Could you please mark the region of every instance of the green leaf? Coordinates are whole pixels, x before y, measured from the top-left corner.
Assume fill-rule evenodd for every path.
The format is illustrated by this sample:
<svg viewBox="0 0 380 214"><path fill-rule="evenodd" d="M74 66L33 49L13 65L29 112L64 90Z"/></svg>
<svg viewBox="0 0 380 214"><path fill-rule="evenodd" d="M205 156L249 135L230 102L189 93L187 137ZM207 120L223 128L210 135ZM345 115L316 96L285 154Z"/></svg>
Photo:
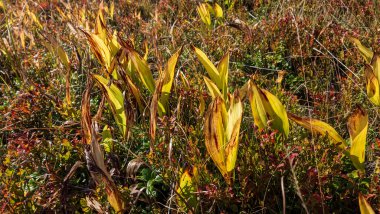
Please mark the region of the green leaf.
<svg viewBox="0 0 380 214"><path fill-rule="evenodd" d="M126 113L124 109L124 98L122 93L120 89L113 83L112 82L109 86L110 80L106 79L99 75L93 75L93 76L98 82L102 87L102 88L105 92L108 102L111 107L114 117L119 128L123 135L123 137L125 137L127 132L127 118Z"/></svg>

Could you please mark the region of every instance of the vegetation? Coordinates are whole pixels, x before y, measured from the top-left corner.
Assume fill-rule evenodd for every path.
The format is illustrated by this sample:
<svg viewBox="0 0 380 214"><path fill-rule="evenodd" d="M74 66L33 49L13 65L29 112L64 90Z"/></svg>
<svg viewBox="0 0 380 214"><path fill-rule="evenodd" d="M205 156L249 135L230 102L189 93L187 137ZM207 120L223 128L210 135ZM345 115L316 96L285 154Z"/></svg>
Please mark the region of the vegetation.
<svg viewBox="0 0 380 214"><path fill-rule="evenodd" d="M380 57L378 53L379 2L375 1L302 1L256 0L190 1L183 0L97 1L18 1L0 0L0 213L256 213L380 213L380 139L379 135L380 77Z"/></svg>

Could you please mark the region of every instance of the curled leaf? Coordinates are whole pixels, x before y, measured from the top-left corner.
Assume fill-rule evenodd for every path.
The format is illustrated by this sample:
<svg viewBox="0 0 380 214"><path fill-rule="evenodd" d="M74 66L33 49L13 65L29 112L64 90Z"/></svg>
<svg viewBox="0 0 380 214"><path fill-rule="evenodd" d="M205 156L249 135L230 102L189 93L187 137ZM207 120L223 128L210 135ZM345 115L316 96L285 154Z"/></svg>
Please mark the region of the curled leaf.
<svg viewBox="0 0 380 214"><path fill-rule="evenodd" d="M362 194L359 194L359 203L360 213L363 214L375 214L374 210L372 208L365 198L364 198Z"/></svg>
<svg viewBox="0 0 380 214"><path fill-rule="evenodd" d="M373 71L371 66L367 65L366 66L365 71L366 85L366 89L367 95L370 101L374 104L378 106L380 106L380 87L378 78L376 76Z"/></svg>
<svg viewBox="0 0 380 214"><path fill-rule="evenodd" d="M357 107L353 113L349 118L347 124L351 142L350 155L352 161L355 167L360 170L365 170L364 166L365 156L365 151L367 134L368 124L368 116L364 109L359 106L360 107Z"/></svg>
<svg viewBox="0 0 380 214"><path fill-rule="evenodd" d="M368 48L363 45L362 44L359 40L353 37L349 37L349 40L355 44L355 45L358 49L360 53L363 57L367 63L370 63L373 57L374 53Z"/></svg>

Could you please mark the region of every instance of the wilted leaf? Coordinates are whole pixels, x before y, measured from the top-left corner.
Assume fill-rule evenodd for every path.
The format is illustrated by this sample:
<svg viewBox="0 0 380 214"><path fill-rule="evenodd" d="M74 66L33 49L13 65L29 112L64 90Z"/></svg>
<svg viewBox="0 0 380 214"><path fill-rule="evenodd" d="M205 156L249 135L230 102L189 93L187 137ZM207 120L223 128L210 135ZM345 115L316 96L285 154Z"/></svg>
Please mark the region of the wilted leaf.
<svg viewBox="0 0 380 214"><path fill-rule="evenodd" d="M358 49L360 53L363 57L367 63L371 63L371 61L373 57L374 53L368 48L361 44L361 42L357 39L353 37L349 37L350 41L353 42Z"/></svg>
<svg viewBox="0 0 380 214"><path fill-rule="evenodd" d="M366 83L366 87L367 95L371 102L376 105L379 106L380 104L380 94L379 83L378 79L375 75L373 71L371 66L367 65L366 64L365 73Z"/></svg>
<svg viewBox="0 0 380 214"><path fill-rule="evenodd" d="M126 114L124 108L124 98L122 93L120 89L114 84L113 83L109 85L109 80L106 79L99 75L93 75L94 78L99 82L102 87L102 88L106 93L107 99L112 111L117 124L124 137L126 136L127 130L127 119Z"/></svg>
<svg viewBox="0 0 380 214"><path fill-rule="evenodd" d="M260 129L266 128L268 119L264 105L261 99L260 93L261 93L259 88L254 84L249 81L247 86L248 88L248 95L251 107L253 118L254 116L254 124Z"/></svg>
<svg viewBox="0 0 380 214"><path fill-rule="evenodd" d="M232 184L231 178L236 164L238 145L238 141L243 110L241 101L237 92L230 98L230 106L227 113L225 102L220 96L216 97L210 105L206 115L205 128L205 140L206 148L209 154L228 184Z"/></svg>
<svg viewBox="0 0 380 214"><path fill-rule="evenodd" d="M226 165L227 173L230 174L232 173L235 167L236 163L238 147L238 143L240 130L240 126L242 118L243 110L242 104L238 93L236 92L232 97L230 100L230 106L228 112L228 123L226 129L226 135L227 139L226 139L228 143L226 148L226 152L225 152L227 156L226 161Z"/></svg>
<svg viewBox="0 0 380 214"><path fill-rule="evenodd" d="M360 170L364 170L365 152L367 134L368 124L368 116L364 109L363 109L359 106L353 113L349 118L347 123L348 129L350 136L351 141L350 156L353 163L356 168Z"/></svg>
<svg viewBox="0 0 380 214"><path fill-rule="evenodd" d="M322 121L311 118L302 118L290 113L288 113L289 119L290 119L295 122L299 125L307 129L314 134L318 134L323 135L323 136L328 135L330 139L334 140L336 144L338 144L339 147L344 150L346 149L347 145L345 141L332 126Z"/></svg>
<svg viewBox="0 0 380 214"><path fill-rule="evenodd" d="M102 64L107 70L108 71L111 64L111 55L110 51L108 47L105 43L100 37L96 35L91 33L87 33L86 31L82 30L82 31L86 36L90 45L92 51L98 60L100 64Z"/></svg>
<svg viewBox="0 0 380 214"><path fill-rule="evenodd" d="M359 194L359 201L360 213L363 214L375 214L374 210L372 208L365 198L364 198L362 194Z"/></svg>

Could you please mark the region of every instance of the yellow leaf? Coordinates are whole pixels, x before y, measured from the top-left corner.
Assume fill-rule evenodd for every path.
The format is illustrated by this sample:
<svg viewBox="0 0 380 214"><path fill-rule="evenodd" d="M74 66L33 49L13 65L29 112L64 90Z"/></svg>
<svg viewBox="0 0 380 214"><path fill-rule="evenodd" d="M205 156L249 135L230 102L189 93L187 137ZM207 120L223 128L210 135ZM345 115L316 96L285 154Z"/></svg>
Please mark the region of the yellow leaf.
<svg viewBox="0 0 380 214"><path fill-rule="evenodd" d="M367 65L366 66L365 71L366 85L366 89L368 98L369 98L372 103L378 106L380 105L380 96L379 81L377 77L375 75L373 71L371 66Z"/></svg>
<svg viewBox="0 0 380 214"><path fill-rule="evenodd" d="M209 79L208 78L204 76L204 80L206 84L207 88L209 92L209 93L213 99L219 96L223 98L223 96L216 85Z"/></svg>
<svg viewBox="0 0 380 214"><path fill-rule="evenodd" d="M287 137L289 133L289 123L286 111L284 107L277 97L272 94L268 91L264 89L261 89L261 91L260 95L266 111L272 121L271 122L271 127L274 129L278 130L284 134Z"/></svg>
<svg viewBox="0 0 380 214"><path fill-rule="evenodd" d="M226 129L226 135L227 139L226 140L228 143L225 152L227 156L226 160L226 164L227 174L231 174L235 167L237 158L238 144L240 130L240 126L242 118L243 110L242 104L238 93L235 93L230 100L230 106L228 112L228 123Z"/></svg>
<svg viewBox="0 0 380 214"><path fill-rule="evenodd" d="M136 70L139 75L141 81L148 90L153 94L155 90L155 83L151 72L148 65L147 61L142 58L141 57L136 51L130 49L129 56Z"/></svg>
<svg viewBox="0 0 380 214"><path fill-rule="evenodd" d="M180 179L178 189L177 187L177 192L179 195L179 197L177 197L177 203L181 209L185 211L185 212L190 210L190 208L192 209L196 208L197 204L197 199L195 194L194 194L197 190L196 185L195 187L194 179L195 173L191 174L190 174L188 170L185 170ZM196 171L196 168L194 167L193 171Z"/></svg>
<svg viewBox="0 0 380 214"><path fill-rule="evenodd" d="M175 69L177 62L178 58L181 54L182 48L180 48L169 60L167 63L166 68L164 71L163 76L163 84L161 94L159 101L160 110L162 114L166 114L168 106L168 103L169 97L174 79Z"/></svg>
<svg viewBox="0 0 380 214"><path fill-rule="evenodd" d="M368 48L361 44L361 42L357 39L353 37L349 37L349 40L355 44L355 45L358 49L360 53L363 57L367 63L371 63L371 61L373 57L374 53Z"/></svg>
<svg viewBox="0 0 380 214"><path fill-rule="evenodd" d="M362 194L359 194L359 201L360 213L363 214L375 214L374 210L372 208L365 198L364 198Z"/></svg>
<svg viewBox="0 0 380 214"><path fill-rule="evenodd" d="M223 18L223 10L220 5L215 2L213 8L215 15L215 17L219 18Z"/></svg>
<svg viewBox="0 0 380 214"><path fill-rule="evenodd" d="M110 4L109 14L111 19L112 20L113 20L114 14L114 2L113 0Z"/></svg>
<svg viewBox="0 0 380 214"><path fill-rule="evenodd" d="M336 145L337 143L341 149L345 150L347 146L346 142L345 141L332 126L322 121L310 118L302 118L290 113L288 113L289 118L293 121L297 123L299 125L307 129L313 133L314 134L328 135L329 138L335 141Z"/></svg>
<svg viewBox="0 0 380 214"><path fill-rule="evenodd" d="M193 46L192 47L197 57L203 65L208 73L208 74L213 82L215 83L220 90L222 90L223 86L221 78L218 70L213 64L207 57L204 52L203 52L199 49Z"/></svg>
<svg viewBox="0 0 380 214"><path fill-rule="evenodd" d="M90 45L92 51L98 60L100 64L102 64L107 70L108 71L111 64L111 55L110 51L108 47L105 43L100 37L96 35L82 30L82 31L86 36Z"/></svg>
<svg viewBox="0 0 380 214"><path fill-rule="evenodd" d="M130 77L127 75L125 75L126 80L128 88L129 88L130 92L132 92L133 95L138 105L140 113L144 112L145 102L141 94L139 89L137 87L132 81Z"/></svg>
<svg viewBox="0 0 380 214"><path fill-rule="evenodd" d="M102 9L99 9L97 17L95 23L95 35L96 35L106 43L106 42L108 35L106 27L103 13Z"/></svg>
<svg viewBox="0 0 380 214"><path fill-rule="evenodd" d="M373 72L379 82L380 78L380 57L375 53L373 56L371 63L373 70Z"/></svg>
<svg viewBox="0 0 380 214"><path fill-rule="evenodd" d="M224 177L228 177L227 172L226 166L225 147L224 147L226 143L224 126L223 121L223 115L224 115L223 111L227 112L225 106L223 99L220 97L216 97L213 101L209 106L208 110L205 117L205 128L204 126L205 134L205 140L206 148L210 156Z"/></svg>
<svg viewBox="0 0 380 214"><path fill-rule="evenodd" d="M204 23L209 26L210 24L211 26L211 19L209 11L207 7L207 4L206 3L202 3L197 6L197 11L203 23Z"/></svg>
<svg viewBox="0 0 380 214"><path fill-rule="evenodd" d="M221 88L224 100L226 100L228 95L228 78L229 70L228 72L229 60L229 53L226 53L222 58L219 63L218 66L218 71L220 76L220 80L222 85L222 88Z"/></svg>
<svg viewBox="0 0 380 214"><path fill-rule="evenodd" d="M232 185L232 176L236 163L238 147L238 142L243 109L241 101L237 91L233 96L231 96L229 109L227 113L225 101L219 96L214 99L210 105L206 115L205 128L205 140L206 148L209 154L228 184Z"/></svg>
<svg viewBox="0 0 380 214"><path fill-rule="evenodd" d="M112 111L117 124L120 130L124 137L126 136L127 130L127 117L124 108L124 98L122 93L120 89L114 84L113 83L109 84L109 80L106 79L99 75L93 75L93 76L100 84L105 92L107 99Z"/></svg>
<svg viewBox="0 0 380 214"><path fill-rule="evenodd" d="M253 118L254 116L254 123L259 129L263 129L267 126L267 122L268 120L265 108L263 103L261 99L260 93L261 93L259 88L253 83L249 80L247 87L248 87L248 95L251 107Z"/></svg>
<svg viewBox="0 0 380 214"><path fill-rule="evenodd" d="M359 106L353 113L349 118L347 124L351 142L350 155L352 161L355 167L360 170L365 170L364 166L365 156L365 151L367 134L368 124L368 116L364 109L363 109Z"/></svg>
<svg viewBox="0 0 380 214"><path fill-rule="evenodd" d="M30 11L28 11L28 13L33 22L34 22L41 30L43 27L38 19L34 13Z"/></svg>

